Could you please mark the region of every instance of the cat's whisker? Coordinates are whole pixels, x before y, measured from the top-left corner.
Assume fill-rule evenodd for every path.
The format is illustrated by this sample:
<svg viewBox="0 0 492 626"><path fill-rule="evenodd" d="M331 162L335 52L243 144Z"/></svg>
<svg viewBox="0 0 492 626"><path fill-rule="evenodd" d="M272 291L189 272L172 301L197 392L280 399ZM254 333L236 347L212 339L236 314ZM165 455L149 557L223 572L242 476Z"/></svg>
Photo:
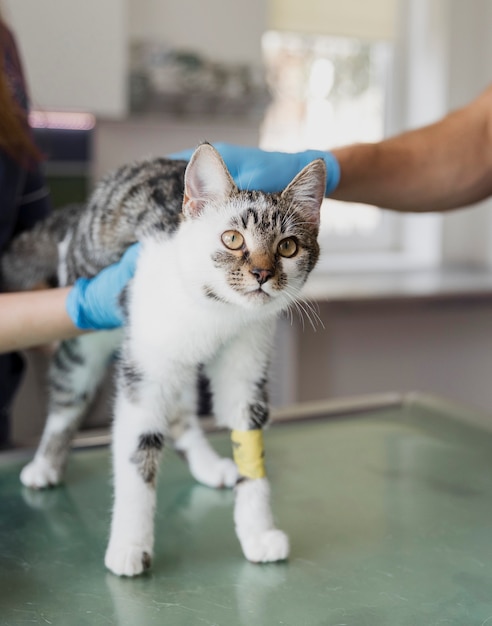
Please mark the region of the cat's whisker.
<svg viewBox="0 0 492 626"><path fill-rule="evenodd" d="M316 325L311 316L312 312L302 301L297 301L297 305L304 313L314 331L316 331L317 330Z"/></svg>
<svg viewBox="0 0 492 626"><path fill-rule="evenodd" d="M295 227L298 228L301 226L313 226L312 222L306 221L302 221L296 220L295 223Z"/></svg>
<svg viewBox="0 0 492 626"><path fill-rule="evenodd" d="M324 324L320 316L320 310L319 303L303 297L299 299L309 310L313 316L319 324L323 329L325 328Z"/></svg>
<svg viewBox="0 0 492 626"><path fill-rule="evenodd" d="M237 188L239 188L244 191L250 191L250 187L252 180L252 175L250 175L250 178L246 186L244 184L244 180L241 178L240 173L240 169L239 164L235 169L235 173L231 172L230 172L234 179L237 180L241 179L241 186Z"/></svg>
<svg viewBox="0 0 492 626"><path fill-rule="evenodd" d="M251 172L250 177L248 183L245 189L247 191L251 191L251 184L253 180L254 176L253 172L252 174Z"/></svg>
<svg viewBox="0 0 492 626"><path fill-rule="evenodd" d="M301 321L303 333L305 330L305 324L303 312L299 305L297 301L295 301L294 304L299 316L299 317Z"/></svg>
<svg viewBox="0 0 492 626"><path fill-rule="evenodd" d="M294 302L301 318L304 317L300 314L301 309L309 321L314 331L317 331L316 323L324 329L325 327L319 313L319 306L317 311L313 303L307 299L300 296L301 291L291 286L284 291Z"/></svg>
<svg viewBox="0 0 492 626"><path fill-rule="evenodd" d="M306 306L317 323L318 324L320 325L322 329L326 329L323 322L319 314L319 305L318 308L318 312L312 302L304 298L303 302L305 306ZM316 332L317 328L313 327Z"/></svg>
<svg viewBox="0 0 492 626"><path fill-rule="evenodd" d="M305 330L304 316L306 312L299 304L298 298L294 295L285 290L285 295L290 299L291 303L288 309L291 315L291 324L293 324L293 319L292 306L296 309L298 315L301 322L303 331ZM312 324L311 320L310 321Z"/></svg>
<svg viewBox="0 0 492 626"><path fill-rule="evenodd" d="M285 230L289 230L294 224L291 222L297 223L296 221L292 219L294 215L295 216L296 216L296 212L294 207L289 207L288 211L283 215L282 220L282 225Z"/></svg>
<svg viewBox="0 0 492 626"><path fill-rule="evenodd" d="M296 307L297 301L298 298L290 292L289 287L283 289L283 294L288 302L288 304L284 311L289 314L291 321L291 326L293 323L293 313L292 311L293 307ZM299 311L298 312L301 318L302 317Z"/></svg>
<svg viewBox="0 0 492 626"><path fill-rule="evenodd" d="M289 305L283 312L287 318L290 322L290 325L293 326L294 319L293 316L291 305Z"/></svg>
<svg viewBox="0 0 492 626"><path fill-rule="evenodd" d="M283 215L282 222L282 226L284 231L288 231L298 229L305 226L311 227L313 226L312 222L299 220L299 217L292 207L291 213L287 213Z"/></svg>
<svg viewBox="0 0 492 626"><path fill-rule="evenodd" d="M299 307L298 300L294 299L293 298L291 307L293 306L295 308L301 323L303 332L304 332L305 328L304 314L303 310ZM292 315L292 307L291 309L290 307L291 313Z"/></svg>

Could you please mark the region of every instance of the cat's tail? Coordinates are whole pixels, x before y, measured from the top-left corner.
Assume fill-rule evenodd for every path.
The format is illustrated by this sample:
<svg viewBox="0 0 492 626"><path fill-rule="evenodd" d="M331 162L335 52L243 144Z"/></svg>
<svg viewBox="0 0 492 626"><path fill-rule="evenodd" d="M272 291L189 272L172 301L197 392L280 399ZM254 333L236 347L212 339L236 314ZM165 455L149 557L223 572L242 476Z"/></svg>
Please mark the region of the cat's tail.
<svg viewBox="0 0 492 626"><path fill-rule="evenodd" d="M2 255L0 262L0 278L2 290L7 291L20 291L41 288L55 287L59 285L59 244L78 221L83 205L69 205L69 206L57 209L49 216L35 225L32 229L23 232L14 238Z"/></svg>

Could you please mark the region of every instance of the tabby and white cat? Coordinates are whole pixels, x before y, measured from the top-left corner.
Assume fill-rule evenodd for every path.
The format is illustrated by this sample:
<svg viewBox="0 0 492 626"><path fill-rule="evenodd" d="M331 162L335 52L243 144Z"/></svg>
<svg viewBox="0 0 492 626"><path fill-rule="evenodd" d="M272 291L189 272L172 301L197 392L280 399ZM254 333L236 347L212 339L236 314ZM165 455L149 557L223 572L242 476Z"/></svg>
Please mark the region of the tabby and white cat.
<svg viewBox="0 0 492 626"><path fill-rule="evenodd" d="M189 163L156 158L122 167L99 184L85 208L64 209L16 240L2 262L3 279L12 289L29 288L42 279L57 284L70 284L79 276L91 276L118 259L131 242L143 241L135 274L124 297L128 323L124 331L103 331L62 342L52 361L49 377L49 415L42 439L33 461L22 470L21 480L27 486L39 489L61 481L72 437L95 392L115 347L122 341L117 370L117 387L113 426L114 504L110 539L104 563L116 574L130 576L139 574L150 566L153 550L156 475L162 450L169 441L186 459L194 478L210 487L236 486L234 517L237 535L246 558L257 563L286 559L289 549L288 537L274 526L269 499L269 484L266 477L242 479L233 460L219 458L204 437L196 417L197 366L203 367L210 381L216 423L241 433L263 429L269 414L266 389L271 346L276 316L295 302L318 257L319 212L325 189L326 168L322 159L307 165L281 194L238 190L217 151L209 144L200 145Z"/></svg>

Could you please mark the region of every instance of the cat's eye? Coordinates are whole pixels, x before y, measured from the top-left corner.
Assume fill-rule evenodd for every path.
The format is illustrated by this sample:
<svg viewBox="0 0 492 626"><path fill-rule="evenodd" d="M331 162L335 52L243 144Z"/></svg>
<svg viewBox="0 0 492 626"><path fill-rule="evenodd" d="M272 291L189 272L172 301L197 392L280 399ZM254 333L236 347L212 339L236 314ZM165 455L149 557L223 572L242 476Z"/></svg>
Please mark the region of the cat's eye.
<svg viewBox="0 0 492 626"><path fill-rule="evenodd" d="M297 241L293 238L286 238L281 241L278 245L278 253L282 256L288 258L293 257L297 253L298 247Z"/></svg>
<svg viewBox="0 0 492 626"><path fill-rule="evenodd" d="M244 242L244 237L238 232L234 230L230 230L223 233L221 239L224 245L229 249L234 250L238 250L243 246Z"/></svg>

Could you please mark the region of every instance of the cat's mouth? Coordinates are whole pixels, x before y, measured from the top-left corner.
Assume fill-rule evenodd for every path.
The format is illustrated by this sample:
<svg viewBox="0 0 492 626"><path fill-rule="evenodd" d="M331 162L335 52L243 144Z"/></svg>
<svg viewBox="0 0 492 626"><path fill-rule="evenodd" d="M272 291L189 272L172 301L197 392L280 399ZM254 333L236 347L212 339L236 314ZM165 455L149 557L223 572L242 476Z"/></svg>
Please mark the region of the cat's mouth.
<svg viewBox="0 0 492 626"><path fill-rule="evenodd" d="M267 292L263 290L261 285L257 288L253 289L246 292L247 297L251 298L250 299L262 302L265 302L271 299L271 296Z"/></svg>

